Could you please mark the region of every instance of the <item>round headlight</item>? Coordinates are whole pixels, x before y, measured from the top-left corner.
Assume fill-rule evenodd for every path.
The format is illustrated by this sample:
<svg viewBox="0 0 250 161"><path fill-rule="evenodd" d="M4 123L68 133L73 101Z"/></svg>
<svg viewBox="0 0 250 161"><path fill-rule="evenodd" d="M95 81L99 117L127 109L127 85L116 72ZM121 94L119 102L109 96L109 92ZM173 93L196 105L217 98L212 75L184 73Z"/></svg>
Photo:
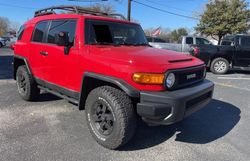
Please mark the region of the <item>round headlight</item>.
<svg viewBox="0 0 250 161"><path fill-rule="evenodd" d="M175 77L174 73L169 73L166 78L166 84L167 88L172 88L175 82Z"/></svg>

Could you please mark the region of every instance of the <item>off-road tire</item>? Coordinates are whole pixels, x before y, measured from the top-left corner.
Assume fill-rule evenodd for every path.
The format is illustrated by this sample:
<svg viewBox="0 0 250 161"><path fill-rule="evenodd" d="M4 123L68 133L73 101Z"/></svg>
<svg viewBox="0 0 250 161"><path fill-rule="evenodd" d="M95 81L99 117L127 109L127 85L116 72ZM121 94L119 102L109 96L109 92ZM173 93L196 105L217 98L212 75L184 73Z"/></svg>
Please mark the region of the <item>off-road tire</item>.
<svg viewBox="0 0 250 161"><path fill-rule="evenodd" d="M3 45L0 41L0 48L4 47L3 46Z"/></svg>
<svg viewBox="0 0 250 161"><path fill-rule="evenodd" d="M16 75L16 81L19 95L23 98L21 99L23 99L27 101L33 101L37 99L40 93L40 89L38 88L36 83L32 75L30 74L29 73L26 66L23 65L18 67ZM21 88L21 84L20 82L21 76L24 79L25 85L22 85L25 87L25 91Z"/></svg>
<svg viewBox="0 0 250 161"><path fill-rule="evenodd" d="M210 71L214 73L215 74L224 74L228 72L230 64L229 66L229 64L228 60L224 59L226 58L218 57L220 58L215 58L212 62L210 67ZM217 67L221 65L221 68Z"/></svg>
<svg viewBox="0 0 250 161"><path fill-rule="evenodd" d="M136 126L136 117L133 106L132 102L128 95L122 91L118 89L108 86L102 86L94 89L90 92L87 98L85 106L86 117L88 125L89 128L92 135L97 142L101 145L109 149L116 149L120 147L129 141L133 136L135 132ZM92 117L91 114L91 110L98 101L104 101L111 110L112 115L114 118L113 129L111 133L107 136L100 134L93 123Z"/></svg>

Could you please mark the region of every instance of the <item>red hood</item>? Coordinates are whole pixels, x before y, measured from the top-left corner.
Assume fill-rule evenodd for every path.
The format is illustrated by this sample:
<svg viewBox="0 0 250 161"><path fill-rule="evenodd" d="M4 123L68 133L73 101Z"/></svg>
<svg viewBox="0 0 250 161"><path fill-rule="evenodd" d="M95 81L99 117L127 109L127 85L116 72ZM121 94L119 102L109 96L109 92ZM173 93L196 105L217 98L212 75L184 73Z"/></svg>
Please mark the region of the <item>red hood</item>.
<svg viewBox="0 0 250 161"><path fill-rule="evenodd" d="M181 53L168 50L165 50L148 47L140 46L124 46L120 47L106 46L93 46L93 47L97 53L96 54L102 57L104 57L117 61L127 62L135 64L140 64L161 65L166 65L170 63L181 62L186 62L192 63L193 66L197 64L198 65L203 63L203 62L189 55Z"/></svg>

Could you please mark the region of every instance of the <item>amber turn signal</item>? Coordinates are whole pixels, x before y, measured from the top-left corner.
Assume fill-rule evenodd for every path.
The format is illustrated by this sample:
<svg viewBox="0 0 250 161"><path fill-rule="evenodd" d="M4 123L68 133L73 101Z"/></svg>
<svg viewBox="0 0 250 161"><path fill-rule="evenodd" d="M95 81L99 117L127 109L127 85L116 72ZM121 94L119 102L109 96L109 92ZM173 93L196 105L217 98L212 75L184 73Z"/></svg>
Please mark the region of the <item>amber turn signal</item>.
<svg viewBox="0 0 250 161"><path fill-rule="evenodd" d="M164 74L160 74L146 73L134 73L132 77L133 81L137 83L144 84L163 84L164 80Z"/></svg>

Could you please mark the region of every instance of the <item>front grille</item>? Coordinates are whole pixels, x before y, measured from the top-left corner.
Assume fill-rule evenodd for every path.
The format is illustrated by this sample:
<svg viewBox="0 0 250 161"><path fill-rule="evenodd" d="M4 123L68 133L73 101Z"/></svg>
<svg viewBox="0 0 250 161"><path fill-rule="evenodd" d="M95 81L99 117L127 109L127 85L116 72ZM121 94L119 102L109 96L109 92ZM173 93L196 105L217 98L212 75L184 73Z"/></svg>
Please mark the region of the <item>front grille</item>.
<svg viewBox="0 0 250 161"><path fill-rule="evenodd" d="M205 67L203 66L197 66L199 67L195 67L189 68L181 69L169 71L174 73L176 77L176 81L172 89L178 89L186 87L192 85L201 81L204 79L204 73Z"/></svg>

